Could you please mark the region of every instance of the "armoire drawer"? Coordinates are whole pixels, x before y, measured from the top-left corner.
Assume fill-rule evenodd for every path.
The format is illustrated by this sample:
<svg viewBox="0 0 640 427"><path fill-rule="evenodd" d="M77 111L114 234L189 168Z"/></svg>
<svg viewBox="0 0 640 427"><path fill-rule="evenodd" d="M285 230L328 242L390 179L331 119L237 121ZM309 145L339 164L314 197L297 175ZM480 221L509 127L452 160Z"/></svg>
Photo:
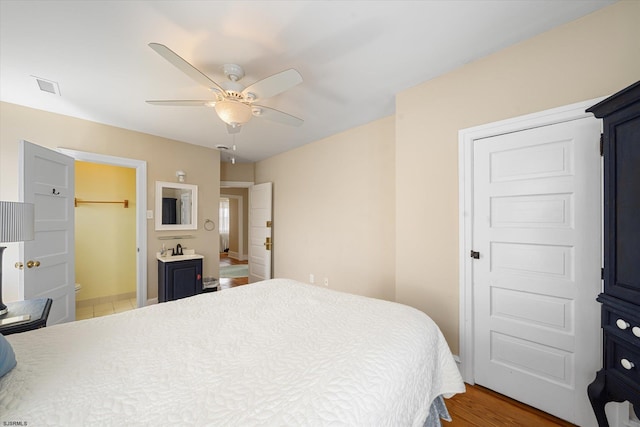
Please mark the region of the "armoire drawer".
<svg viewBox="0 0 640 427"><path fill-rule="evenodd" d="M611 308L609 305L603 305L602 310L602 326L605 331L628 341L634 345L640 346L640 315L623 310Z"/></svg>
<svg viewBox="0 0 640 427"><path fill-rule="evenodd" d="M626 341L619 339L612 334L605 333L606 347L605 366L609 371L613 371L625 378L626 381L634 385L640 391L640 346L632 346Z"/></svg>

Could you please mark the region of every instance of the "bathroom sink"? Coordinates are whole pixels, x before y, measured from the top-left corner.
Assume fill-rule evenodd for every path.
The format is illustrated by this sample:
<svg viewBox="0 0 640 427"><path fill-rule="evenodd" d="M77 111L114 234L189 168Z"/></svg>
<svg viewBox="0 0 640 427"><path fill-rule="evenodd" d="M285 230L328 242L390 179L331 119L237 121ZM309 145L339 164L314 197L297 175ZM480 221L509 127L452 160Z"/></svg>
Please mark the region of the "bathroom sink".
<svg viewBox="0 0 640 427"><path fill-rule="evenodd" d="M161 257L160 253L156 253L157 259L163 262L171 262L187 260L196 259L202 259L205 257L202 255L196 254L182 255L170 256L172 255L162 256Z"/></svg>

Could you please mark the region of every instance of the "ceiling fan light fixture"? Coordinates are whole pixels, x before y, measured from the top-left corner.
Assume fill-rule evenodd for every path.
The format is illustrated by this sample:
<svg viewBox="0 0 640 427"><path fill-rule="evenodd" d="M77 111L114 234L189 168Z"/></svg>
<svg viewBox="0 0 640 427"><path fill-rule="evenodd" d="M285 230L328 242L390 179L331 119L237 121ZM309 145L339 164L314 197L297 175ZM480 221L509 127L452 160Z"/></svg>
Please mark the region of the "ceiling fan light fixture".
<svg viewBox="0 0 640 427"><path fill-rule="evenodd" d="M215 110L221 120L233 127L244 124L250 120L252 116L252 111L250 106L234 100L226 99L215 103Z"/></svg>
<svg viewBox="0 0 640 427"><path fill-rule="evenodd" d="M245 75L241 66L234 64L224 64L222 68L227 80L221 84L216 83L177 54L167 47L158 43L149 43L149 47L185 74L201 85L212 91L215 95L215 100L208 101L200 100L146 101L153 105L192 106L200 106L213 107L221 120L226 123L227 133L234 135L240 131L242 126L254 116L292 126L301 126L303 120L272 108L254 105L254 101L268 98L279 94L302 82L302 76L293 67L257 81L246 87L240 81Z"/></svg>

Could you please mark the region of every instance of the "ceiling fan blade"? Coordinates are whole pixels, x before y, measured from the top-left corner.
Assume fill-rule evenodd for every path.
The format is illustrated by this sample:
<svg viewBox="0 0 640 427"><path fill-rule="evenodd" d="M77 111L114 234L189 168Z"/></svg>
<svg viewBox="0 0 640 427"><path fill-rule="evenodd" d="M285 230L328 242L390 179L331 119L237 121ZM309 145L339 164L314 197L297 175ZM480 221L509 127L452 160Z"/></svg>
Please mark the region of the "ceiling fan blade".
<svg viewBox="0 0 640 427"><path fill-rule="evenodd" d="M275 109L263 106L257 105L252 105L252 111L254 116L263 118L272 121L288 125L297 127L301 126L304 122L302 119Z"/></svg>
<svg viewBox="0 0 640 427"><path fill-rule="evenodd" d="M149 46L169 62L186 74L198 83L210 89L219 91L224 94L226 92L219 85L208 77L166 46L158 43L149 43Z"/></svg>
<svg viewBox="0 0 640 427"><path fill-rule="evenodd" d="M294 69L289 69L258 81L249 86L242 91L242 95L249 99L262 99L271 97L287 90L303 81L302 77L299 72Z"/></svg>
<svg viewBox="0 0 640 427"><path fill-rule="evenodd" d="M150 101L145 102L152 105L169 106L205 106L212 107L215 105L215 101L201 100L154 100Z"/></svg>

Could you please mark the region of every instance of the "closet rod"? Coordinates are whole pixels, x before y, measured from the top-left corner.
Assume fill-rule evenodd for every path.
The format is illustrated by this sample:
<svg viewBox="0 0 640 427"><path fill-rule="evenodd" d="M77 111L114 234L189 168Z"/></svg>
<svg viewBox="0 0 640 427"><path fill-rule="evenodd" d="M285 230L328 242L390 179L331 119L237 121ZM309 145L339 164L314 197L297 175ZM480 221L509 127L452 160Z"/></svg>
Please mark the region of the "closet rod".
<svg viewBox="0 0 640 427"><path fill-rule="evenodd" d="M76 198L74 198L74 206L77 207L79 203L80 204L85 204L90 203L95 204L93 203L104 204L123 204L124 208L128 208L129 201L125 199L124 201L83 201L79 200Z"/></svg>

